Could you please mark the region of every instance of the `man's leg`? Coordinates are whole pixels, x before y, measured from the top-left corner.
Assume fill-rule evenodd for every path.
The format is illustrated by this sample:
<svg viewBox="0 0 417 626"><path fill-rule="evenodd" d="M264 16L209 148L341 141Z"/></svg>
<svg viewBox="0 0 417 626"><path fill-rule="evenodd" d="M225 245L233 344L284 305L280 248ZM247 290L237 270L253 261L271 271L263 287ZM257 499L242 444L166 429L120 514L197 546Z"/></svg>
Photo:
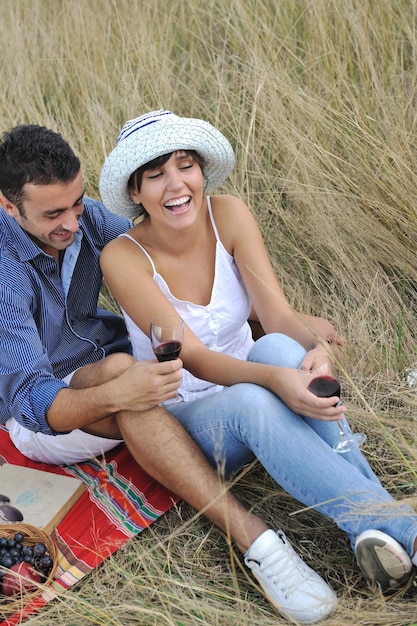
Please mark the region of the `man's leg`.
<svg viewBox="0 0 417 626"><path fill-rule="evenodd" d="M260 518L246 510L230 492L210 465L200 449L177 420L163 408L158 406L148 411L135 413L130 411L118 414L115 419L115 427L109 427L109 420L104 420L102 425L96 423L89 431L98 434L102 428L108 437L110 428L115 438L123 438L132 455L145 471L159 482L199 511L222 530L229 534L243 553L268 527ZM132 356L117 353L97 363L86 366L75 372L70 383L74 388L92 387L106 382L122 374L132 363Z"/></svg>
<svg viewBox="0 0 417 626"><path fill-rule="evenodd" d="M117 421L123 438L132 455L147 473L203 514L218 527L231 536L242 552L246 551L249 547L268 527L261 519L247 510L227 489L221 479L210 465L204 455L179 422L162 407L158 407L138 415L128 413L118 414Z"/></svg>

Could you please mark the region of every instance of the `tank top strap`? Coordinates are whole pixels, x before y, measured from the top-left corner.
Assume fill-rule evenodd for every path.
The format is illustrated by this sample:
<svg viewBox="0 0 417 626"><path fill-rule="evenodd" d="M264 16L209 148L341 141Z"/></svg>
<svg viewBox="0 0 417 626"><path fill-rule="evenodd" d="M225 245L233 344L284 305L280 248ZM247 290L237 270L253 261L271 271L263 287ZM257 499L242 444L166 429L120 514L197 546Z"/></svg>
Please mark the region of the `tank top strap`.
<svg viewBox="0 0 417 626"><path fill-rule="evenodd" d="M151 257L144 247L137 241L131 236L127 233L123 233L119 236L122 236L126 237L132 241L134 243L141 249L148 259L151 265L153 270L153 274L156 274L156 269L153 261Z"/></svg>
<svg viewBox="0 0 417 626"><path fill-rule="evenodd" d="M211 222L215 236L217 241L221 243L219 235L214 219L212 211L211 202L210 196L207 196L207 202L208 210Z"/></svg>

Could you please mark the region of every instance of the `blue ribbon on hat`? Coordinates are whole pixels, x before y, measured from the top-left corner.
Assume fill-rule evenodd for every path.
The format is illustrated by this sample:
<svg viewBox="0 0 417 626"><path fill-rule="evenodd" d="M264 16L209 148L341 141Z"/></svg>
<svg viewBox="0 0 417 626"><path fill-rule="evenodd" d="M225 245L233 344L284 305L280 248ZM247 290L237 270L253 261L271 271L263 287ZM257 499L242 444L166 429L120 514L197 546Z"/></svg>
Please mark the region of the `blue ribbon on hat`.
<svg viewBox="0 0 417 626"><path fill-rule="evenodd" d="M122 129L120 133L117 141L118 143L131 135L137 131L145 127L161 120L165 115L175 116L171 111L164 110L160 110L150 115L149 113L141 116L126 123Z"/></svg>

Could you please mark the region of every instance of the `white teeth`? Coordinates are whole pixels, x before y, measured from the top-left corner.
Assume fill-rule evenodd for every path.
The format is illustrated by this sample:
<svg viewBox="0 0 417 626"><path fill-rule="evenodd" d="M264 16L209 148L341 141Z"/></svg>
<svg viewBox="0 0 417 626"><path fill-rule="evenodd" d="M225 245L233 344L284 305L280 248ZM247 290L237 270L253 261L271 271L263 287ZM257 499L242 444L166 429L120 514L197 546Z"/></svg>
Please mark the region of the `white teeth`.
<svg viewBox="0 0 417 626"><path fill-rule="evenodd" d="M165 202L165 206L170 207L179 206L189 201L190 197L189 196L185 196L175 200L170 201L166 203Z"/></svg>

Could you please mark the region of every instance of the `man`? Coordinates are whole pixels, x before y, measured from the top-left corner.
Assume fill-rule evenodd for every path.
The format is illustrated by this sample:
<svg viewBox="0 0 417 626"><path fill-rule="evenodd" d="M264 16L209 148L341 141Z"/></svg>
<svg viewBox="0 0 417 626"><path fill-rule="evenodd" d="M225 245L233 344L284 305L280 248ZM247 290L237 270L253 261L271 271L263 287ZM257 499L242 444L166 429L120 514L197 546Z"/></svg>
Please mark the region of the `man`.
<svg viewBox="0 0 417 626"><path fill-rule="evenodd" d="M200 450L179 423L160 404L176 396L181 378L181 359L161 363L153 361L138 362L130 355L125 326L120 317L97 308L102 276L99 267L99 255L105 244L132 226L128 219L109 213L101 203L85 197L79 159L60 135L40 126L22 125L4 134L0 146L0 317L2 336L0 348L0 423L5 424L16 447L30 459L57 464L69 464L105 453L124 440L132 455L150 475L204 514L235 541L272 603L284 616L305 623L313 623L327 616L336 607L336 597L326 583L297 556L282 533L273 533L259 517L249 513L224 487Z"/></svg>

